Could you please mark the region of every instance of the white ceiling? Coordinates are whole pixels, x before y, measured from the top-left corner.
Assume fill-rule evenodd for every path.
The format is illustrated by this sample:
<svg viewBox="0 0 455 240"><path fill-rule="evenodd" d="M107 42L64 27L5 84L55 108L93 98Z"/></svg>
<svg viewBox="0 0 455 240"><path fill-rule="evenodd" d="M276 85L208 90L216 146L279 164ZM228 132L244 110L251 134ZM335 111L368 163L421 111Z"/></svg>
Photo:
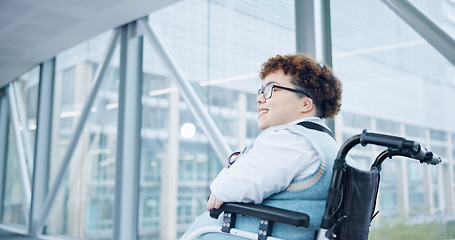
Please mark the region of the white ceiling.
<svg viewBox="0 0 455 240"><path fill-rule="evenodd" d="M57 54L105 31L144 16L156 10L172 4L180 0L0 0L0 88L34 66L53 57Z"/></svg>

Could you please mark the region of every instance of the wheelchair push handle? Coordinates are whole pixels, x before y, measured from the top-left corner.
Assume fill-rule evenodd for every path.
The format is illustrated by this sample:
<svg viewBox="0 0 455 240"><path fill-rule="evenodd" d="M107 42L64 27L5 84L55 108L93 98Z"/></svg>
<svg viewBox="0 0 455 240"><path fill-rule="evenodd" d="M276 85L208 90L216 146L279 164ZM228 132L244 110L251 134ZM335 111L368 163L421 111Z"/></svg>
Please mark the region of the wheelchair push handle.
<svg viewBox="0 0 455 240"><path fill-rule="evenodd" d="M387 147L397 153L397 155L401 155L416 159L423 163L435 165L439 164L442 160L440 156L424 148L418 143L414 141L408 140L404 138L389 135L374 133L370 133L364 130L360 136L360 142L364 147L368 144L373 144Z"/></svg>

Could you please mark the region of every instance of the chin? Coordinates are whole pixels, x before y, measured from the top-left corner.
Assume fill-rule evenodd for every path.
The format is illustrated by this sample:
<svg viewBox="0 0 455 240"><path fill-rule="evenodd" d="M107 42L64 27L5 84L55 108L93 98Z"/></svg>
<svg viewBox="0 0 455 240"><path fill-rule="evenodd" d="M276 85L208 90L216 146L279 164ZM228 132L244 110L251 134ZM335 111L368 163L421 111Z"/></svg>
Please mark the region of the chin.
<svg viewBox="0 0 455 240"><path fill-rule="evenodd" d="M260 130L264 130L268 128L269 127L265 124L258 123L257 125Z"/></svg>

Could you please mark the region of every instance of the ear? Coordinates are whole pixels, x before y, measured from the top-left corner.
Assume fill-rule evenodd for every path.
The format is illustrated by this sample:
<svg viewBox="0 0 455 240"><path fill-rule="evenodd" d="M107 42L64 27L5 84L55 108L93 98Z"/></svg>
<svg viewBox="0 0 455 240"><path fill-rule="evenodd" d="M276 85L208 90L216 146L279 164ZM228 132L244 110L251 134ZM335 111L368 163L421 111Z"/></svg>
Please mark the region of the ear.
<svg viewBox="0 0 455 240"><path fill-rule="evenodd" d="M303 97L302 100L301 111L302 113L306 113L310 112L315 111L315 108L314 103L312 99L308 97Z"/></svg>

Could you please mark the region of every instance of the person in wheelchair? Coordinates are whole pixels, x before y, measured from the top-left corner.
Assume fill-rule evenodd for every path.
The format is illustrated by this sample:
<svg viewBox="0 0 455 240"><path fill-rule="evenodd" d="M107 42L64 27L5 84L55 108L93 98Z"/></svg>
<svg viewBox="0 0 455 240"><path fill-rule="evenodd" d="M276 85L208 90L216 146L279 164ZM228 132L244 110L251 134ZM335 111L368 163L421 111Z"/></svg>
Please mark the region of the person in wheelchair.
<svg viewBox="0 0 455 240"><path fill-rule="evenodd" d="M331 68L303 54L298 53L290 55L279 55L270 58L263 64L259 74L263 85L258 91L257 100L258 121L257 126L262 130L253 143L237 156L235 163L222 170L210 185L211 192L207 204L207 211L214 208L218 209L225 202L257 203L307 213L312 220L307 228L277 223L273 226L273 237L292 239L312 239L323 215L331 176L331 170L339 148L330 130L323 122L323 118L333 118L341 109L342 84L333 74ZM199 228L212 225L221 227L221 219L212 219L207 212L196 218L182 238ZM236 228L257 233L258 220L248 216L237 216ZM199 239L234 239L235 237L220 233L203 234Z"/></svg>

